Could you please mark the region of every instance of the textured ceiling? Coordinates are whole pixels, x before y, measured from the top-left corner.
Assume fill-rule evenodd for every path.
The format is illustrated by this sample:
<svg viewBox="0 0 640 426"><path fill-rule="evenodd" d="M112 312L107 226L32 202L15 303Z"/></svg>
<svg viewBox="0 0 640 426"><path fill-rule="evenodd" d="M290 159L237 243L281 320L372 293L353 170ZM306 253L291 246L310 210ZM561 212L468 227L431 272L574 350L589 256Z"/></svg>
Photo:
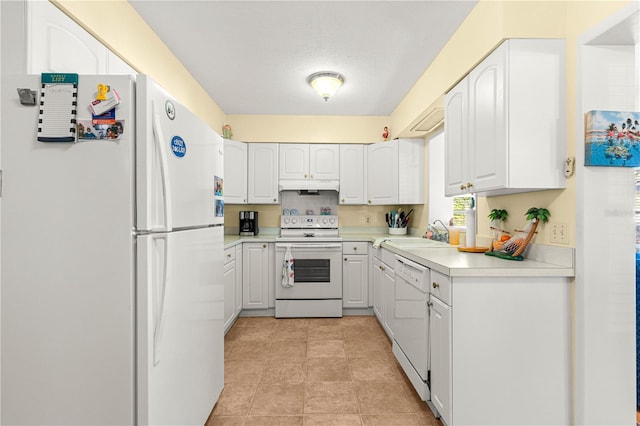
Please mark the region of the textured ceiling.
<svg viewBox="0 0 640 426"><path fill-rule="evenodd" d="M478 1L205 1L130 0L131 4L222 109L227 114L338 115L389 115L416 82ZM345 84L327 103L315 93L307 83L307 77L314 72L326 70L339 72L345 76Z"/></svg>

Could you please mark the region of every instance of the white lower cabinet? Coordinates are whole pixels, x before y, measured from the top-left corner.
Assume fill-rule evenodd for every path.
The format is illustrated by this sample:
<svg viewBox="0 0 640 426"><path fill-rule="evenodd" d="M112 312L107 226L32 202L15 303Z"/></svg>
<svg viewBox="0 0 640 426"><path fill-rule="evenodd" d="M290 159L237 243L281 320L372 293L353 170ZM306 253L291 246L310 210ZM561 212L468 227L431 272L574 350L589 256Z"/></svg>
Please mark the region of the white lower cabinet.
<svg viewBox="0 0 640 426"><path fill-rule="evenodd" d="M242 308L242 245L228 248L224 250L224 266L223 270L224 284L224 330L225 335L237 318Z"/></svg>
<svg viewBox="0 0 640 426"><path fill-rule="evenodd" d="M226 333L233 323L234 317L235 286L236 276L236 271L235 248L229 248L224 251L224 267L223 271L224 283L224 329Z"/></svg>
<svg viewBox="0 0 640 426"><path fill-rule="evenodd" d="M384 323L383 315L384 311L383 284L383 274L384 266L380 258L374 257L371 272L371 277L373 284L373 311L381 325Z"/></svg>
<svg viewBox="0 0 640 426"><path fill-rule="evenodd" d="M274 250L273 243L268 243L244 243L243 248L242 283L243 281L242 296L242 309L267 309L273 304L269 301L274 290L270 290L274 283L274 260L273 256Z"/></svg>
<svg viewBox="0 0 640 426"><path fill-rule="evenodd" d="M571 324L570 279L565 277L473 277L459 276L449 277L432 270L431 281L430 312L431 402L447 426L479 424L489 425L508 424L564 425L571 424Z"/></svg>
<svg viewBox="0 0 640 426"><path fill-rule="evenodd" d="M343 266L343 308L368 308L368 297L369 259L367 254L368 248L368 243L364 242L343 242L343 257L344 261Z"/></svg>
<svg viewBox="0 0 640 426"><path fill-rule="evenodd" d="M430 351L431 368L430 381L431 386L430 389L432 403L440 414L441 418L445 424L451 425L451 384L452 380L451 335L452 308L439 299L431 295L429 301L430 310L429 311L429 335L431 340Z"/></svg>
<svg viewBox="0 0 640 426"><path fill-rule="evenodd" d="M235 253L236 257L235 261L236 265L235 287L234 298L234 315L237 319L242 309L243 305L243 247L241 244L235 246Z"/></svg>
<svg viewBox="0 0 640 426"><path fill-rule="evenodd" d="M374 256L373 261L372 276L373 284L373 309L375 314L389 338L393 341L393 320L395 315L394 300L395 274L394 269L384 262L384 258Z"/></svg>

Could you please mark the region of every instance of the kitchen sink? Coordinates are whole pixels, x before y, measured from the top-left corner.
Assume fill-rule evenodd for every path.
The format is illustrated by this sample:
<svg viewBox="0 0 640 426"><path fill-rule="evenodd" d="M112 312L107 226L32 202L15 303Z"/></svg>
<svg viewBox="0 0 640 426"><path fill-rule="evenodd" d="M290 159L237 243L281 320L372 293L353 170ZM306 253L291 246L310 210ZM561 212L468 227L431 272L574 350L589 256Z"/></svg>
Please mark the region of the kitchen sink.
<svg viewBox="0 0 640 426"><path fill-rule="evenodd" d="M431 248L440 247L452 247L452 246L444 242L433 240L428 239L420 237L392 237L385 240L385 242L396 246L401 248L406 247L406 248L415 247L427 247Z"/></svg>

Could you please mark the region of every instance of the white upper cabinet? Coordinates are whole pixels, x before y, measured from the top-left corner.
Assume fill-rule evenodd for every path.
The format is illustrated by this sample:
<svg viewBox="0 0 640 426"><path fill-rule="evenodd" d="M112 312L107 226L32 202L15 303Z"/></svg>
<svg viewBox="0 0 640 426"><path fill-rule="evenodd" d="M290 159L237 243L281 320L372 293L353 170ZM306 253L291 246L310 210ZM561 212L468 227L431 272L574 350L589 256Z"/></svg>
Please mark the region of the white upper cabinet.
<svg viewBox="0 0 640 426"><path fill-rule="evenodd" d="M360 205L365 204L365 166L364 145L360 144L342 144L340 147L340 181L339 204L347 204Z"/></svg>
<svg viewBox="0 0 640 426"><path fill-rule="evenodd" d="M468 102L468 79L465 78L448 93L445 100L445 124L446 128L445 135L445 193L449 195L461 193L466 187L468 179L466 171L469 158L465 154L468 126L467 118Z"/></svg>
<svg viewBox="0 0 640 426"><path fill-rule="evenodd" d="M367 204L372 205L386 205L398 203L398 140L376 143L367 146Z"/></svg>
<svg viewBox="0 0 640 426"><path fill-rule="evenodd" d="M398 145L398 204L420 204L424 203L424 139L400 139Z"/></svg>
<svg viewBox="0 0 640 426"><path fill-rule="evenodd" d="M401 139L367 145L367 151L366 189L367 195L366 204L373 205L408 204L419 204L424 202L424 139Z"/></svg>
<svg viewBox="0 0 640 426"><path fill-rule="evenodd" d="M49 72L88 74L121 74L136 75L137 72L112 52L74 21L48 1L28 1L27 5L28 35L28 56L27 73L34 74Z"/></svg>
<svg viewBox="0 0 640 426"><path fill-rule="evenodd" d="M466 193L478 193L484 195L496 195L550 189L564 188L566 183L563 173L565 149L565 41L556 39L513 39L504 42L474 69L445 96L446 180L444 193L448 196Z"/></svg>
<svg viewBox="0 0 640 426"><path fill-rule="evenodd" d="M309 144L280 144L279 161L279 179L309 179Z"/></svg>
<svg viewBox="0 0 640 426"><path fill-rule="evenodd" d="M327 180L337 180L340 176L339 162L340 152L338 144L280 144L279 167L279 178L282 180L302 180L306 179Z"/></svg>
<svg viewBox="0 0 640 426"><path fill-rule="evenodd" d="M248 201L248 175L247 171L248 157L248 147L246 143L228 139L224 139L224 199L226 204L246 204Z"/></svg>
<svg viewBox="0 0 640 426"><path fill-rule="evenodd" d="M248 200L249 204L279 204L278 179L278 143L250 143L248 146Z"/></svg>
<svg viewBox="0 0 640 426"><path fill-rule="evenodd" d="M309 165L310 179L331 180L336 180L340 178L340 150L338 144L309 144Z"/></svg>

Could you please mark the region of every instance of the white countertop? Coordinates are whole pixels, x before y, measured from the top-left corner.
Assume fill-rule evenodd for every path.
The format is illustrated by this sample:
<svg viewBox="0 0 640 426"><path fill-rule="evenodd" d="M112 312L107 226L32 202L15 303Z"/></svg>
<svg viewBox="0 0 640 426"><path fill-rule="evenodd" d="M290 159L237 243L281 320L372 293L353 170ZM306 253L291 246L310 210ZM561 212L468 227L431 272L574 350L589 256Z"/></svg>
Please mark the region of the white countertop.
<svg viewBox="0 0 640 426"><path fill-rule="evenodd" d="M541 245L532 245L525 253L527 258L522 261L507 260L486 255L482 253L475 253L459 252L455 246L431 248L408 247L382 241L382 247L415 262L452 277L511 277L541 276L573 277L575 273L574 266L574 249L566 247ZM249 237L234 235L225 235L224 241L225 249L246 242L275 242L277 234L260 234L254 237ZM387 237L398 238L387 234L373 233L369 234L363 233L341 232L340 236L346 241L364 241L372 243L378 239Z"/></svg>
<svg viewBox="0 0 640 426"><path fill-rule="evenodd" d="M550 263L527 259L520 261L507 260L485 255L484 253L473 253L461 252L454 248L397 248L383 243L385 248L415 262L452 277L507 276L555 276L570 277L574 276L574 268L566 265L558 265Z"/></svg>

